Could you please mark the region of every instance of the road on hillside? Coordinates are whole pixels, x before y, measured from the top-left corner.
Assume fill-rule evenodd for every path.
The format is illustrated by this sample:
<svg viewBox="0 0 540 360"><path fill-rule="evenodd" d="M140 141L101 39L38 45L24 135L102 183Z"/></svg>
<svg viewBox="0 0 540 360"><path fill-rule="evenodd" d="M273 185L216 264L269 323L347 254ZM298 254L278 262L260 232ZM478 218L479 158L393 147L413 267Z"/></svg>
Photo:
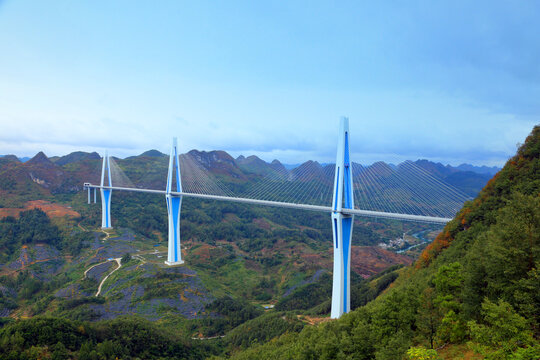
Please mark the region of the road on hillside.
<svg viewBox="0 0 540 360"><path fill-rule="evenodd" d="M100 283L98 289L97 293L95 295L96 297L100 295L102 287L102 286L109 276L111 275L121 267L121 258L115 258L110 261L112 261L113 260L117 262L118 266L117 268L112 271L106 276L103 279Z"/></svg>

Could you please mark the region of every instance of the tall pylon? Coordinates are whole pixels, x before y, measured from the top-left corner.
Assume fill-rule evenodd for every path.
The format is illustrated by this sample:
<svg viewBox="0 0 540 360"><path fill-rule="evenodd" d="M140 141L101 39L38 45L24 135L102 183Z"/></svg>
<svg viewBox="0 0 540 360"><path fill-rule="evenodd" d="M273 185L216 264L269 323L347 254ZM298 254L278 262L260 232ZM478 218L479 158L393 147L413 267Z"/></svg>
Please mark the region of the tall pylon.
<svg viewBox="0 0 540 360"><path fill-rule="evenodd" d="M351 244L354 215L342 214L342 209L354 209L352 173L352 167L350 162L349 147L349 119L343 116L340 121L340 125L335 172L334 189L331 219L332 218L334 258L333 283L331 318L339 318L342 314L350 311L350 272Z"/></svg>
<svg viewBox="0 0 540 360"><path fill-rule="evenodd" d="M102 229L112 229L110 211L111 205L111 201L112 189L105 189L101 188L102 210ZM103 158L102 167L101 182L101 186L112 186L110 166L110 161L107 150Z"/></svg>
<svg viewBox="0 0 540 360"><path fill-rule="evenodd" d="M182 196L171 194L173 183L173 174L176 179L176 192L182 192L179 157L177 146L177 139L173 138L169 162L168 174L166 192L166 197L168 216L168 259L164 262L168 265L177 265L185 263L182 259L180 243L180 217Z"/></svg>

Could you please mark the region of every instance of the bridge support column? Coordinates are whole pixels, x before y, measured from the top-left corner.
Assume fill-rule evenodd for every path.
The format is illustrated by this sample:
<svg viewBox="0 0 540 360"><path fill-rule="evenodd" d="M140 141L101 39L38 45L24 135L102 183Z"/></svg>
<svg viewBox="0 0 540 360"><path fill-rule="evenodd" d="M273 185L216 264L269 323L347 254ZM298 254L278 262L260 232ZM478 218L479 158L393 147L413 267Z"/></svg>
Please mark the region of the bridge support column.
<svg viewBox="0 0 540 360"><path fill-rule="evenodd" d="M339 318L342 314L350 311L350 275L351 245L354 216L341 213L343 209L353 209L354 205L352 175L352 166L350 162L349 149L349 125L348 118L341 118L340 125L335 173L333 202L331 220L332 218L334 259L332 302L331 311L331 318Z"/></svg>
<svg viewBox="0 0 540 360"><path fill-rule="evenodd" d="M111 205L111 201L112 189L105 189L101 188L102 212L102 229L112 229L110 211ZM110 160L107 152L105 152L105 156L103 158L101 180L101 186L107 186L111 187L112 185L110 167Z"/></svg>
<svg viewBox="0 0 540 360"><path fill-rule="evenodd" d="M173 138L172 146L170 155L168 173L166 192L166 198L168 214L168 255L166 263L168 265L179 265L185 263L182 259L180 243L180 219L182 196L172 195L171 193L173 186L173 173L176 180L175 192L182 192L180 172L179 156L177 148L177 139Z"/></svg>

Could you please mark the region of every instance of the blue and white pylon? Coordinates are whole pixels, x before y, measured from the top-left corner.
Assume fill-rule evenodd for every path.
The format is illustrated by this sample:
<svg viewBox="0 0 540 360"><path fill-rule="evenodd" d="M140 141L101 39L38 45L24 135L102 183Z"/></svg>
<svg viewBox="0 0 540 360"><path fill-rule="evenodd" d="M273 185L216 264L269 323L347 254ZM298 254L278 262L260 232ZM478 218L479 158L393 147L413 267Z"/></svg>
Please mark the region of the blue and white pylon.
<svg viewBox="0 0 540 360"><path fill-rule="evenodd" d="M170 155L168 173L166 192L166 197L168 216L168 255L166 263L168 265L178 265L184 263L182 259L180 243L180 217L182 197L180 196L171 194L173 182L173 173L176 178L176 192L182 192L179 157L177 146L177 139L173 138L172 146Z"/></svg>
<svg viewBox="0 0 540 360"><path fill-rule="evenodd" d="M105 189L101 188L102 210L102 229L108 229L112 228L110 211L111 205L111 199L112 189ZM112 185L110 167L110 161L107 150L103 158L101 180L101 186L107 186L111 187Z"/></svg>
<svg viewBox="0 0 540 360"><path fill-rule="evenodd" d="M350 209L354 209L352 170L349 153L349 123L348 118L342 117L340 123L335 174L334 189L331 220L332 218L334 258L333 283L331 318L339 318L342 314L350 311L350 274L351 244L354 216L341 213L343 208Z"/></svg>

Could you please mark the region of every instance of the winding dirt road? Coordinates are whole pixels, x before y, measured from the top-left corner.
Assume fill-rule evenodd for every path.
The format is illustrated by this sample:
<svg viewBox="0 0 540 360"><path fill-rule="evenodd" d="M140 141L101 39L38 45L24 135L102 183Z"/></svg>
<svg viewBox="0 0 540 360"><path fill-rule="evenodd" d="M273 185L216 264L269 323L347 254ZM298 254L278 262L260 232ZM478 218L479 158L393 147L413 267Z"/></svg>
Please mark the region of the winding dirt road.
<svg viewBox="0 0 540 360"><path fill-rule="evenodd" d="M102 240L104 241L108 240L110 236L110 234L106 231L103 229L101 229L101 233L102 232L107 236Z"/></svg>
<svg viewBox="0 0 540 360"><path fill-rule="evenodd" d="M98 289L97 293L95 295L96 297L100 295L102 287L102 286L109 276L113 274L116 271L121 268L121 258L115 258L111 260L108 261L112 261L113 260L117 262L118 266L117 268L112 271L106 276L103 279L100 283Z"/></svg>

